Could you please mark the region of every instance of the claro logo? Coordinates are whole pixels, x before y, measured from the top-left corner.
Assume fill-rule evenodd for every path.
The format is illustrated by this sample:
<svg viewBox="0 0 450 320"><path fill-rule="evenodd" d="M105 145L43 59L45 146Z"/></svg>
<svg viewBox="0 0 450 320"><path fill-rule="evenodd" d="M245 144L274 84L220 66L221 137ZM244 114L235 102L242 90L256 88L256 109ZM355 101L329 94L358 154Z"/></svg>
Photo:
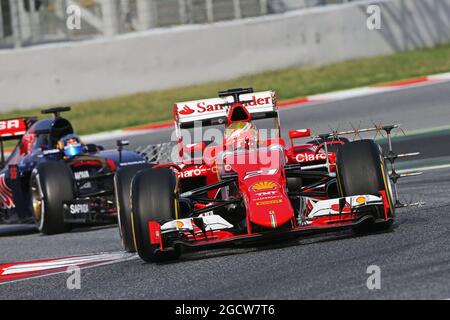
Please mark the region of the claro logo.
<svg viewBox="0 0 450 320"><path fill-rule="evenodd" d="M326 160L326 155L321 153L317 154L303 153L301 153L296 156L296 161L299 163L309 162L322 160Z"/></svg>
<svg viewBox="0 0 450 320"><path fill-rule="evenodd" d="M202 113L219 111L223 110L226 106L219 104L208 104L203 101L197 103L195 110L191 106L185 105L180 111L179 107L178 113L181 115L190 115L196 112L198 113ZM254 106L270 104L271 100L271 97L265 97L257 98L256 96L252 96L252 100L248 102L241 104L245 107L250 107Z"/></svg>

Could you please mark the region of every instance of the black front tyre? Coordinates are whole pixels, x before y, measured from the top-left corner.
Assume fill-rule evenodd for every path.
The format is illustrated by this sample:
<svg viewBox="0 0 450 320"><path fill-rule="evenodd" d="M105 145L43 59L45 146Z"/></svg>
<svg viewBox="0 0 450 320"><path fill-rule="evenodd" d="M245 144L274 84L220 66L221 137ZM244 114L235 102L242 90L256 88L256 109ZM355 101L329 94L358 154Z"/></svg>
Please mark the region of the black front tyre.
<svg viewBox="0 0 450 320"><path fill-rule="evenodd" d="M118 223L121 240L125 251L130 252L135 252L136 250L132 233L131 216L131 183L136 174L141 170L148 169L150 165L146 164L140 164L136 165L133 165L121 167L116 173L114 179L114 183L116 206L118 214Z"/></svg>
<svg viewBox="0 0 450 320"><path fill-rule="evenodd" d="M70 230L70 226L64 222L64 202L69 202L73 200L75 191L73 173L67 164L63 162L46 162L38 165L33 171L30 180L30 190L32 209L33 214L36 225L40 232L47 235L57 234L66 232Z"/></svg>
<svg viewBox="0 0 450 320"><path fill-rule="evenodd" d="M385 221L376 223L370 222L354 228L354 232L361 233L385 230L391 228L395 214L395 209L390 181L383 155L379 146L372 140L361 140L345 144L339 147L337 154L336 164L337 170L337 177L339 193L341 197L357 195L379 195L380 191L384 191L388 197L389 207L387 217L383 217Z"/></svg>
<svg viewBox="0 0 450 320"><path fill-rule="evenodd" d="M159 246L150 243L150 235L148 222L153 221L161 224L178 218L178 212L179 206L177 196L178 192L177 187L177 178L174 172L169 168L159 168L140 171L133 180L131 192L132 204L132 216L133 226L136 248L139 255L144 261L151 262L160 262L178 259L180 254L179 248L171 248L163 251L159 251Z"/></svg>

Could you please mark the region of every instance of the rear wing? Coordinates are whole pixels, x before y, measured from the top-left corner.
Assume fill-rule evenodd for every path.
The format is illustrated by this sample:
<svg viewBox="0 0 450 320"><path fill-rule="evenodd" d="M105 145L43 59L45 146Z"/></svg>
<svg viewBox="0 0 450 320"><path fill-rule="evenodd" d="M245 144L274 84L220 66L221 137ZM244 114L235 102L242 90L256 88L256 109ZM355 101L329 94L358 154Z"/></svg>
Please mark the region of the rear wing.
<svg viewBox="0 0 450 320"><path fill-rule="evenodd" d="M251 116L254 119L272 118L277 117L277 108L275 92L273 91L253 92L253 89L234 89L220 92L218 98L198 100L176 103L174 106L174 115L177 126L184 129L192 128L197 121L204 125L218 125L227 123L228 112L231 106L236 103L241 103Z"/></svg>
<svg viewBox="0 0 450 320"><path fill-rule="evenodd" d="M5 154L4 141L17 140L21 139L27 132L28 130L37 119L38 118L32 117L26 117L24 118L8 119L0 120L0 168L3 168L5 164Z"/></svg>
<svg viewBox="0 0 450 320"><path fill-rule="evenodd" d="M8 119L0 120L0 141L5 141L19 139L26 134L29 128L36 120L36 118L29 117L25 118Z"/></svg>

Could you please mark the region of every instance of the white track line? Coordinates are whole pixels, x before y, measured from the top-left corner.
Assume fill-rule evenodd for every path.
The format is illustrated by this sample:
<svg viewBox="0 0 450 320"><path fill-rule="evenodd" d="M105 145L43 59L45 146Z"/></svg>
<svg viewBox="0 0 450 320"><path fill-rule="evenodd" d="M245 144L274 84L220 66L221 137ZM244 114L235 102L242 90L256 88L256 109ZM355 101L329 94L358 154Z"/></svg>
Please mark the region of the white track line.
<svg viewBox="0 0 450 320"><path fill-rule="evenodd" d="M110 253L89 254L84 257L83 256L71 258L52 259L50 262L35 263L31 262L26 264L27 268L21 270L21 267L26 265L20 263L16 266L12 266L6 269L15 270L12 272L2 274L19 274L22 272L26 272L30 271L31 266L35 266L35 271L43 271L47 269L48 264L53 264L65 260L67 263L63 265L53 265L54 268L77 266L81 264L80 269L84 270L113 264L123 262L134 260L138 258L137 254L132 254L121 252L114 252ZM45 274L27 277L8 281L0 282L0 286L2 285L26 281L56 275L63 274L68 271L56 271ZM83 266L83 264L88 262L89 258L93 262L97 261L96 265L87 266ZM79 264L72 263L76 260ZM97 256L99 260L95 260ZM106 260L103 263L102 260Z"/></svg>

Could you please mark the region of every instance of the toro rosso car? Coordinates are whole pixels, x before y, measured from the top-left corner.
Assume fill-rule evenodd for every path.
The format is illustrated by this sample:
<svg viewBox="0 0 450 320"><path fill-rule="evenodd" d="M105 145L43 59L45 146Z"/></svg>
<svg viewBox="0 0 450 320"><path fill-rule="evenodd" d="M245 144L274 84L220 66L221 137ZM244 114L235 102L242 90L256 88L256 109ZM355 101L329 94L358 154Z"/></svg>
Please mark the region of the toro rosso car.
<svg viewBox="0 0 450 320"><path fill-rule="evenodd" d="M122 150L123 143L119 143L119 150L104 150L101 146L83 144L68 120L60 116L61 112L71 110L67 107L44 110L42 114L54 114L53 118L39 120L32 118L9 119L0 121L1 168L0 175L0 223L14 224L21 223L34 223L43 234L54 234L68 231L74 224L99 224L116 222L117 216L113 193L113 177L117 167L131 163L142 163L146 160L137 153ZM6 160L4 152L4 141L17 140L17 145Z"/></svg>
<svg viewBox="0 0 450 320"><path fill-rule="evenodd" d="M281 135L275 92L255 92L251 89L232 89L220 93L218 98L177 103L174 108L178 146L177 151L178 160L149 167L127 167L118 171L115 178L117 203L120 208L120 227L123 244L128 251L136 250L143 260L154 262L178 258L183 249L202 249L239 244L266 239L281 238L325 232L352 227L357 233L390 229L395 218L395 209L404 205L397 201L395 183L400 176L395 171L394 160L403 155L395 155L390 148L385 156L374 140L360 140L352 142L339 136L354 133L385 130L390 140L390 133L396 126L378 127L355 131L327 133L313 138L309 129L289 131L290 143L288 147ZM185 142L187 131L201 124L202 140ZM207 128L214 130L222 129L223 137L211 139L212 134ZM386 163L386 158L392 164L390 177ZM301 138L310 140L303 144L295 144ZM262 129L269 124L270 129Z"/></svg>

